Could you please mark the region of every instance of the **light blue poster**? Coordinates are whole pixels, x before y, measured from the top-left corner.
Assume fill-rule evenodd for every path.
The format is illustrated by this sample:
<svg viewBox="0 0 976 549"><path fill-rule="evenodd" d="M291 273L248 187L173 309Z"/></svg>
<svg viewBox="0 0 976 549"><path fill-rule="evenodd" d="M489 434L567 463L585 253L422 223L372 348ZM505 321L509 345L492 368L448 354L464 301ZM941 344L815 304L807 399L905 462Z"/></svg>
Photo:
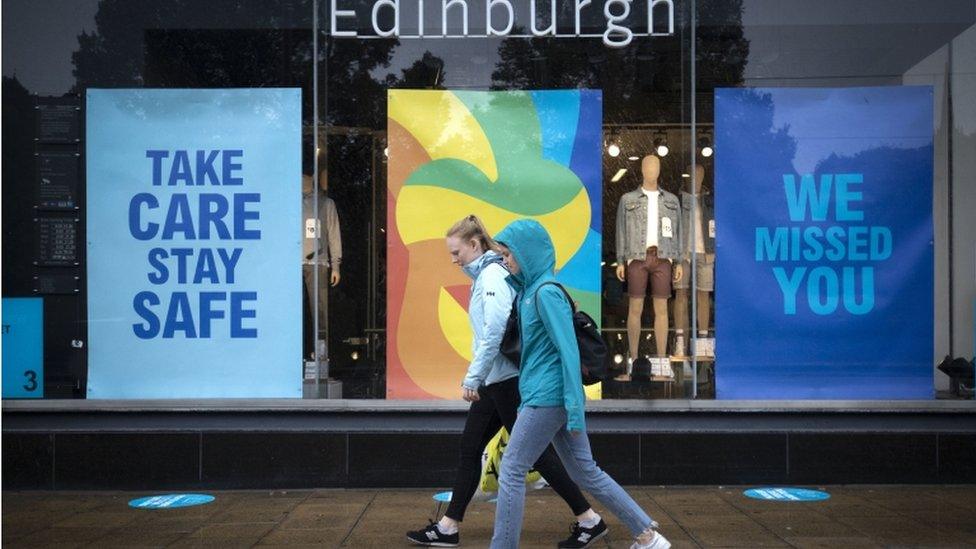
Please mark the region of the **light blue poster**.
<svg viewBox="0 0 976 549"><path fill-rule="evenodd" d="M888 87L718 89L715 94L716 335L717 397L726 399L933 399L933 89L929 86L892 86Z"/></svg>
<svg viewBox="0 0 976 549"><path fill-rule="evenodd" d="M43 347L43 298L2 298L2 398L44 398Z"/></svg>
<svg viewBox="0 0 976 549"><path fill-rule="evenodd" d="M90 89L87 93L87 246L89 352L88 398L208 398L301 397L302 300L300 211L301 205L301 93L299 89Z"/></svg>

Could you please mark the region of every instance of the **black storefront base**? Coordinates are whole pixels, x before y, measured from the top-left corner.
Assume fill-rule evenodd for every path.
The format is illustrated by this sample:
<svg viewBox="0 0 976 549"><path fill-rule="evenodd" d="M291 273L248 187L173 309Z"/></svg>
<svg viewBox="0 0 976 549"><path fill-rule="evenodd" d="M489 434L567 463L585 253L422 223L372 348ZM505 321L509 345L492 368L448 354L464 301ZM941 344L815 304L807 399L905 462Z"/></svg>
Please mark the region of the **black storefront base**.
<svg viewBox="0 0 976 549"><path fill-rule="evenodd" d="M5 402L3 409L3 489L75 490L266 489L390 487L448 487L452 482L464 408L460 403L399 403L360 401L304 402L300 401L124 402L47 402ZM588 426L596 460L621 483L633 485L742 484L909 484L976 483L976 404L969 402L809 402L797 403L606 401L589 405Z"/></svg>

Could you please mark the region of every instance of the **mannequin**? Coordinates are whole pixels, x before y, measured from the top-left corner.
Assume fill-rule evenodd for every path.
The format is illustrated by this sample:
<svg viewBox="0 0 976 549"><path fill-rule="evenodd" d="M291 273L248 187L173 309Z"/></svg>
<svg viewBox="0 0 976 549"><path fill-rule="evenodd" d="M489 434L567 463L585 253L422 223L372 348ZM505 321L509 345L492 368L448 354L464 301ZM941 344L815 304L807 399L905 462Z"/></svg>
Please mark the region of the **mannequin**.
<svg viewBox="0 0 976 549"><path fill-rule="evenodd" d="M696 301L698 332L698 339L707 338L710 323L711 301L710 296L714 289L714 214L710 195L701 195L705 172L703 165L696 165L693 178L689 182L689 189L694 184L694 196L689 192L682 192L682 220L685 237L682 242L682 252L683 274L675 278L675 296L674 310L676 339L673 354L682 357L688 352L685 331L688 327L689 302L691 283L691 257L695 253L696 283ZM701 344L695 354L702 356Z"/></svg>
<svg viewBox="0 0 976 549"><path fill-rule="evenodd" d="M313 340L325 340L328 329L328 284L335 288L341 280L340 269L342 257L341 235L338 215L334 201L325 195L328 180L325 172L320 172L319 180L321 191L317 196L313 191L313 176L307 173L302 175L302 251L303 277L308 306L311 311L315 308L312 304L317 304L319 333L313 336L310 329L306 329L305 355L312 353ZM315 270L317 266L318 272L318 292L315 291ZM316 197L318 204L318 220L315 219ZM317 246L318 250L317 258L315 252Z"/></svg>
<svg viewBox="0 0 976 549"><path fill-rule="evenodd" d="M322 241L328 244L330 270L330 285L335 288L341 281L340 268L342 256L341 233L339 225L339 219L335 202L328 195L328 172L323 170L319 172L319 185L326 207L324 235L322 237Z"/></svg>
<svg viewBox="0 0 976 549"><path fill-rule="evenodd" d="M660 158L649 154L642 159L642 187L622 195L618 208L616 229L617 257L616 277L621 281L628 281L628 311L627 326L629 354L626 373L617 377L617 381L629 381L633 363L639 356L641 321L646 293L650 287L654 314L654 328L657 358L665 357L669 330L668 303L671 293L672 275L681 275L680 264L675 272L672 268L672 262L679 257L680 227L680 206L677 197L659 187ZM660 362L658 367L652 366L654 375L666 375Z"/></svg>

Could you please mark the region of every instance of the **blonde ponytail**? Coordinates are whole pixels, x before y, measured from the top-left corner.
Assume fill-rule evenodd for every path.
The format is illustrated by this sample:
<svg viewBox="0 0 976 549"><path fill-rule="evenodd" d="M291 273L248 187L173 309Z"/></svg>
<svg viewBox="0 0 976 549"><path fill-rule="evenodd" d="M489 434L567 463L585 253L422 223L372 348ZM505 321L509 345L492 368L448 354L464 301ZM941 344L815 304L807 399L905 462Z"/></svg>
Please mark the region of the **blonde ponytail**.
<svg viewBox="0 0 976 549"><path fill-rule="evenodd" d="M481 245L483 251L493 250L497 249L497 245L489 234L482 221L477 216L472 214L465 217L454 224L446 233L445 237L457 237L464 241L475 240Z"/></svg>

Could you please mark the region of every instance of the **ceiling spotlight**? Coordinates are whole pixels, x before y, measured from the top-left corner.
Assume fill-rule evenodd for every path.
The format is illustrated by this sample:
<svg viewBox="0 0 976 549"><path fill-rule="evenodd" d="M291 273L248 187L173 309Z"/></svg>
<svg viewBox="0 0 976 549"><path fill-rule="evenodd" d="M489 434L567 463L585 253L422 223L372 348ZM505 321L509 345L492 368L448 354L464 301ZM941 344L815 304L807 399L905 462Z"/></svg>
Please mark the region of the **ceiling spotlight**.
<svg viewBox="0 0 976 549"><path fill-rule="evenodd" d="M383 151L384 156L387 157L389 156L389 147L385 147Z"/></svg>
<svg viewBox="0 0 976 549"><path fill-rule="evenodd" d="M619 134L618 128L610 128L605 138L605 142L607 154L612 157L618 157L621 153Z"/></svg>
<svg viewBox="0 0 976 549"><path fill-rule="evenodd" d="M655 151L659 157L665 157L669 152L669 148L667 144L667 137L665 132L659 132L655 138L653 142Z"/></svg>
<svg viewBox="0 0 976 549"><path fill-rule="evenodd" d="M713 153L714 152L709 139L706 137L701 137L698 141L698 146L701 152L702 157L709 158Z"/></svg>
<svg viewBox="0 0 976 549"><path fill-rule="evenodd" d="M623 356L618 353L614 355L613 360L614 363L620 365L623 361Z"/></svg>
<svg viewBox="0 0 976 549"><path fill-rule="evenodd" d="M635 161L640 160L640 157L638 156L629 156L628 159L630 161Z"/></svg>

